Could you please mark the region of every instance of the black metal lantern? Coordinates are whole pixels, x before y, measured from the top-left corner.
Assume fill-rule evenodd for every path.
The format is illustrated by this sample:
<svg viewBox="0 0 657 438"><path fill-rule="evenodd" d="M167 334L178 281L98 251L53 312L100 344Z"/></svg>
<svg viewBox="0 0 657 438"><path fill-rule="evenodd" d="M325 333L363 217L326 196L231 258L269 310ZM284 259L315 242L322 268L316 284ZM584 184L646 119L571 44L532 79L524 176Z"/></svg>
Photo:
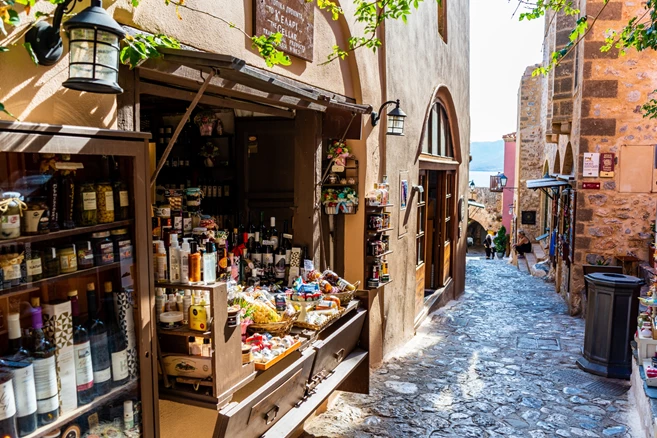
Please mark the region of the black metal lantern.
<svg viewBox="0 0 657 438"><path fill-rule="evenodd" d="M67 88L87 92L105 94L119 94L123 92L122 88L118 85L120 42L125 33L119 24L103 9L101 0L91 0L91 5L66 22L63 27L69 34L70 43L69 78L62 84ZM68 0L57 7L51 27L42 21L26 35L26 42L30 43L40 63L46 65L53 65L62 55L62 42L59 31L63 14L73 0Z"/></svg>
<svg viewBox="0 0 657 438"><path fill-rule="evenodd" d="M397 105L391 111L387 113L387 119L388 125L386 134L391 135L404 136L404 121L407 116L400 108L400 101L399 99L395 101L388 101L382 104L378 112L372 112L371 118L372 126L376 126L381 116L381 111L388 105L393 104Z"/></svg>

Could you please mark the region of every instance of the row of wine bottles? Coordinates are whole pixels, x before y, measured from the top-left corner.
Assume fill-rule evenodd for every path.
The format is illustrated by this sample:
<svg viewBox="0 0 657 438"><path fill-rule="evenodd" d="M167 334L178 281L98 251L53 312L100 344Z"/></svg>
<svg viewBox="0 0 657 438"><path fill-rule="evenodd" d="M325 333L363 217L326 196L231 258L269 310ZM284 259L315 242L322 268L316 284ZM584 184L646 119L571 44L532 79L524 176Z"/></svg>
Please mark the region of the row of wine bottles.
<svg viewBox="0 0 657 438"><path fill-rule="evenodd" d="M32 297L30 310L31 324L24 344L19 313L9 313L8 320L9 353L0 360L0 401L0 436L16 437L31 434L38 427L51 423L59 417L63 396L58 384L58 372L62 373L61 364L57 362L57 353L61 354L61 350L52 339L48 338L44 329L44 319L39 297ZM87 286L88 320L83 324L80 315L78 291L72 290L67 293L72 315L71 323L63 322L63 327L73 328L73 356L77 405L84 405L92 402L96 397L106 394L114 388L124 385L129 382L128 351L126 336L118 325L114 310L114 298L112 282L105 282L104 287L103 308L105 314L104 318L99 314L95 284L90 282ZM63 321L51 321L56 325Z"/></svg>

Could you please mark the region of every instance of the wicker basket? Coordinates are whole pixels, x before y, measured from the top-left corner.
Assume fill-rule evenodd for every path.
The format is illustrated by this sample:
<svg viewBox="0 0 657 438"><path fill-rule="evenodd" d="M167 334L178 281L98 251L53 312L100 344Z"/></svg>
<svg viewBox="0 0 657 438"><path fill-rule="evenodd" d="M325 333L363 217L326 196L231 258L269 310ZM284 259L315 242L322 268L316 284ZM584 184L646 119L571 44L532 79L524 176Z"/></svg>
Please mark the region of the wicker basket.
<svg viewBox="0 0 657 438"><path fill-rule="evenodd" d="M354 296L355 290L353 291L346 291L338 293L334 293L326 294L324 295L331 297L335 297L339 299L341 307L346 307L348 303L352 300Z"/></svg>
<svg viewBox="0 0 657 438"><path fill-rule="evenodd" d="M326 321L321 325L316 325L305 322L298 321L294 321L294 326L312 330L319 331L325 327L334 320L340 318L344 314L346 309L342 308L331 318Z"/></svg>
<svg viewBox="0 0 657 438"><path fill-rule="evenodd" d="M247 330L249 334L258 333L262 333L266 332L270 333L273 337L283 337L289 334L292 327L295 321L296 315L293 317L287 317L283 321L277 322L257 324L253 323L248 326Z"/></svg>

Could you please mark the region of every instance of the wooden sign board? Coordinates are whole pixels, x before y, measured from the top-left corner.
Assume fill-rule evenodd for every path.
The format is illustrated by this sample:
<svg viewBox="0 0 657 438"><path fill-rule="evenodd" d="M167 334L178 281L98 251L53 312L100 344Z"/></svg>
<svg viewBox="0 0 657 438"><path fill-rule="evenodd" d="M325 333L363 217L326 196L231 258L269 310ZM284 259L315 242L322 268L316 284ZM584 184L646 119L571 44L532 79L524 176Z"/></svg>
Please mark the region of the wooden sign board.
<svg viewBox="0 0 657 438"><path fill-rule="evenodd" d="M314 38L314 2L307 2L303 0L255 0L255 35L269 35L280 32L284 37L278 47L283 52L312 62L313 58Z"/></svg>
<svg viewBox="0 0 657 438"><path fill-rule="evenodd" d="M610 178L614 177L615 161L615 153L601 153L600 162L600 168L599 177L604 178Z"/></svg>
<svg viewBox="0 0 657 438"><path fill-rule="evenodd" d="M595 190L600 190L600 182L583 182L582 185L582 189Z"/></svg>

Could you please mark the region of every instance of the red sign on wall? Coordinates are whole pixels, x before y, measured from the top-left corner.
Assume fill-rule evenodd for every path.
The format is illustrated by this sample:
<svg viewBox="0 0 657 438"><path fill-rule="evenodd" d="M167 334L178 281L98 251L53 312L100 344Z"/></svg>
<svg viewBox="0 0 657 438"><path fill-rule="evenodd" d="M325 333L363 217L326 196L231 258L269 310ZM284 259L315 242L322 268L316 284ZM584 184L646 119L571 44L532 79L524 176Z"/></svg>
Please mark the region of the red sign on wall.
<svg viewBox="0 0 657 438"><path fill-rule="evenodd" d="M615 153L600 153L600 168L599 177L604 178L609 178L614 177L615 159Z"/></svg>
<svg viewBox="0 0 657 438"><path fill-rule="evenodd" d="M597 190L601 189L600 188L600 182L583 182L582 185L582 189Z"/></svg>

